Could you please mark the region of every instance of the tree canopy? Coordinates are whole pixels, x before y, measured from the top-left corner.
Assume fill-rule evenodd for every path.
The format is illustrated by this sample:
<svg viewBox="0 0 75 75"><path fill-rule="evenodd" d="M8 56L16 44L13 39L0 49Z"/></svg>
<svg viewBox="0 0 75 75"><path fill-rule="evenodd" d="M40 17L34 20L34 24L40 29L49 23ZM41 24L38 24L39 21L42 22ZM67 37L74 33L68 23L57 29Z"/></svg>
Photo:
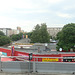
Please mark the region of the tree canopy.
<svg viewBox="0 0 75 75"><path fill-rule="evenodd" d="M31 37L31 41L34 43L48 43L50 38L48 32L47 31L47 27L46 23L42 23L41 26L38 24L35 26L35 28L32 33Z"/></svg>
<svg viewBox="0 0 75 75"><path fill-rule="evenodd" d="M1 30L0 32L0 36L4 36L4 34Z"/></svg>
<svg viewBox="0 0 75 75"><path fill-rule="evenodd" d="M11 40L14 41L16 41L22 39L22 37L23 33L18 33L20 34L15 34L11 36Z"/></svg>
<svg viewBox="0 0 75 75"><path fill-rule="evenodd" d="M31 39L32 32L26 32L28 33L24 33L25 38L26 36L27 34L29 39L30 37Z"/></svg>
<svg viewBox="0 0 75 75"><path fill-rule="evenodd" d="M10 43L11 41L9 37L5 36L0 36L0 46L2 46Z"/></svg>
<svg viewBox="0 0 75 75"><path fill-rule="evenodd" d="M75 40L75 23L69 23L71 24L67 24L63 27L62 31L57 34L57 38L59 41L57 44L57 49L61 48L60 47L64 49L62 50L70 50L72 47L74 50Z"/></svg>
<svg viewBox="0 0 75 75"><path fill-rule="evenodd" d="M0 33L0 46L2 46L10 43L11 41L9 37L5 36L3 32L1 30Z"/></svg>

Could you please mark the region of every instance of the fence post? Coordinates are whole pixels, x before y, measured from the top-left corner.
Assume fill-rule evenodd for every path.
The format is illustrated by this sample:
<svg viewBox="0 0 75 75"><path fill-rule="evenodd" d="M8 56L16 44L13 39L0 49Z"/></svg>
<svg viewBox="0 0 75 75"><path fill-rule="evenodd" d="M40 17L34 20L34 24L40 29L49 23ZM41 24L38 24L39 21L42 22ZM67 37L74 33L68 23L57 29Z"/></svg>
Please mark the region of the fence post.
<svg viewBox="0 0 75 75"><path fill-rule="evenodd" d="M33 67L33 72L35 72L35 58L34 56Z"/></svg>
<svg viewBox="0 0 75 75"><path fill-rule="evenodd" d="M37 71L37 70L38 58L36 58L36 73Z"/></svg>
<svg viewBox="0 0 75 75"><path fill-rule="evenodd" d="M0 58L0 73L2 71L1 66L1 55Z"/></svg>
<svg viewBox="0 0 75 75"><path fill-rule="evenodd" d="M29 61L29 74L30 72L30 59Z"/></svg>

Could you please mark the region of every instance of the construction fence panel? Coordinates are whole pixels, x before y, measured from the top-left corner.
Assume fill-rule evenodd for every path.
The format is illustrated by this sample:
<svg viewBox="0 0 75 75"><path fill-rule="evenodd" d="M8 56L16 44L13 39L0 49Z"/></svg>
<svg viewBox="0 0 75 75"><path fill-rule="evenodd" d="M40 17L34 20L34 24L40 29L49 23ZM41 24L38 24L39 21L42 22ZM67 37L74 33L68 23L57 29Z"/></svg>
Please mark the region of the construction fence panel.
<svg viewBox="0 0 75 75"><path fill-rule="evenodd" d="M60 73L72 73L75 72L75 63L63 63L63 62L35 62L35 72L60 72ZM34 68L34 67L33 68ZM34 70L34 69L33 69Z"/></svg>
<svg viewBox="0 0 75 75"><path fill-rule="evenodd" d="M13 73L18 72L28 72L33 70L33 63L31 62L18 61L13 61L11 62L2 62L1 65L1 70L4 72L15 72ZM30 64L30 65L29 66L29 64Z"/></svg>

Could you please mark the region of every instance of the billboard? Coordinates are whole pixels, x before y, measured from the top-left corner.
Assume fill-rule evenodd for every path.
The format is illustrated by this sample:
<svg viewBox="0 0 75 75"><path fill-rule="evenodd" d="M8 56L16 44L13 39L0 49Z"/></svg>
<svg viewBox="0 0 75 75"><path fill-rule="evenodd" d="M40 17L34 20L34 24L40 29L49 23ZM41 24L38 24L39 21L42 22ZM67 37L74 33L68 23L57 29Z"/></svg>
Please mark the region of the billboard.
<svg viewBox="0 0 75 75"><path fill-rule="evenodd" d="M57 58L42 58L42 62L58 62L60 60Z"/></svg>

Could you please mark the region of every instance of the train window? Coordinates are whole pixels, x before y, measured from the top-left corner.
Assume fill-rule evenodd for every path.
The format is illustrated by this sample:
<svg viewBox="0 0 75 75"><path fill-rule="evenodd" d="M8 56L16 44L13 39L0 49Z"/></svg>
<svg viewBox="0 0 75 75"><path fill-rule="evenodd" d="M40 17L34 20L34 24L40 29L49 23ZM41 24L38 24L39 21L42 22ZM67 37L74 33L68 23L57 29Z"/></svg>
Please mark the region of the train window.
<svg viewBox="0 0 75 75"><path fill-rule="evenodd" d="M70 56L68 57L63 57L63 62L75 62L75 57ZM70 58L70 59L69 60L69 58Z"/></svg>

